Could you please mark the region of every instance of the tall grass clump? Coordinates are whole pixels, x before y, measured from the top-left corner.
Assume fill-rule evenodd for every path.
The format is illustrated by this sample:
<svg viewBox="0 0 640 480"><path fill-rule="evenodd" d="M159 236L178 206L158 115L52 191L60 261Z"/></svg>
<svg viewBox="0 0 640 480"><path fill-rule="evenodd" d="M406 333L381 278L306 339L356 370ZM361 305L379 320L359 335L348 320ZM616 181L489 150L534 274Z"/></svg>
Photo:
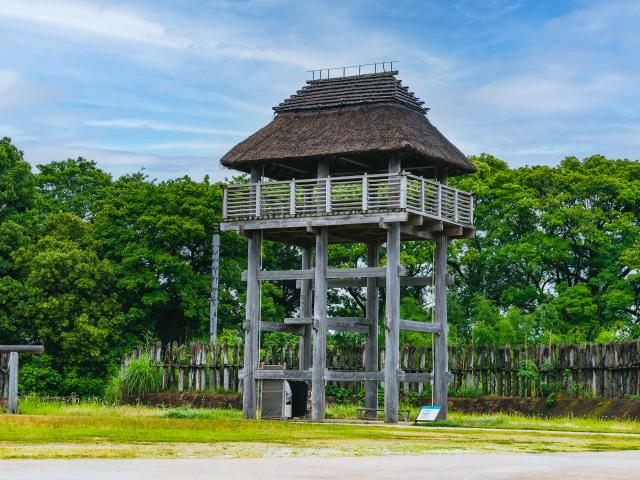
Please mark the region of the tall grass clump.
<svg viewBox="0 0 640 480"><path fill-rule="evenodd" d="M159 391L161 386L162 378L162 374L160 370L152 365L148 354L144 354L139 357L131 360L118 375L111 377L105 389L105 399L110 402L115 403L121 402L126 398L138 398L145 394Z"/></svg>

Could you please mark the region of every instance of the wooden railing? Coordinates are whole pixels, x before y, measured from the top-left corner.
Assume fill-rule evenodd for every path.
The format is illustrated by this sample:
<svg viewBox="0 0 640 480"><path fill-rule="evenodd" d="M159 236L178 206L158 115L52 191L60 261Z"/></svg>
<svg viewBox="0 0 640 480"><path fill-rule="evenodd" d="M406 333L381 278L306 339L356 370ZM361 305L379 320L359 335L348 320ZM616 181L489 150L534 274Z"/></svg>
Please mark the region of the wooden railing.
<svg viewBox="0 0 640 480"><path fill-rule="evenodd" d="M544 393L543 384L551 382L559 383L567 394L608 398L640 395L640 341L621 342L604 345L538 345L524 348L460 345L449 346L449 370L453 375L452 387L459 391L463 390L474 391L480 394L516 397L521 396L539 396ZM242 347L199 343L187 345L168 345L156 344L146 349L141 348L124 358L123 364L145 352L163 373L163 390L207 390L221 388L241 391ZM364 351L362 346L356 345L328 352L326 368L337 371L364 371ZM432 348L404 345L400 351L400 368L406 372L428 374L432 367ZM294 347L278 348L274 346L261 349L261 364L286 365L288 369L298 369L298 349ZM406 393L430 388L426 375L424 382L400 382L400 390ZM539 372L537 378L533 379L518 374L526 365L527 359L534 363ZM336 384L357 390L363 387L360 382L332 382L328 384ZM384 348L380 352L380 369L384 366Z"/></svg>
<svg viewBox="0 0 640 480"><path fill-rule="evenodd" d="M269 181L226 186L224 191L223 212L223 220L230 221L242 219L251 219L316 216L321 215L334 215L404 210L433 219L464 226L473 226L473 199L471 194L409 173L402 172L395 174L379 174L308 179L285 181Z"/></svg>

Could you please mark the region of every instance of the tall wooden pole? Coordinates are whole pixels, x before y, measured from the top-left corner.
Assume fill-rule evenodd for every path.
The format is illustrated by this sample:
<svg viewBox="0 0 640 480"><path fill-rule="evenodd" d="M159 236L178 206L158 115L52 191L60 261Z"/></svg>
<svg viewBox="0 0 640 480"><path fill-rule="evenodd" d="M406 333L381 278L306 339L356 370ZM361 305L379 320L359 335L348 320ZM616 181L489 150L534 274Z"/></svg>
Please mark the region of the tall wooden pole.
<svg viewBox="0 0 640 480"><path fill-rule="evenodd" d="M312 362L312 327L308 325L304 327L304 332L301 338L299 365L301 370L307 370L311 368ZM313 292L311 280L302 280L300 292L300 316L304 318L310 318L313 314ZM309 246L304 246L302 254L302 269L308 269L312 268L313 262L313 247Z"/></svg>
<svg viewBox="0 0 640 480"><path fill-rule="evenodd" d="M10 352L8 365L9 375L8 404L8 412L12 414L17 414L18 379L18 352Z"/></svg>
<svg viewBox="0 0 640 480"><path fill-rule="evenodd" d="M448 414L448 341L447 298L447 286L446 279L448 236L444 234L436 238L434 267L435 285L435 322L439 327L439 333L435 335L434 362L433 402L441 408L438 419L445 420ZM447 184L448 180L446 171L440 171L438 177L438 181L443 184Z"/></svg>
<svg viewBox="0 0 640 480"><path fill-rule="evenodd" d="M210 343L215 343L217 337L218 323L219 281L219 269L220 247L220 235L219 226L217 223L214 227L212 238L212 253L211 276L211 288L210 311L210 327L209 331L210 337Z"/></svg>
<svg viewBox="0 0 640 480"><path fill-rule="evenodd" d="M386 250L387 254L386 277L385 351L384 389L385 415L385 423L398 423L399 398L397 374L400 366L399 358L400 308L400 280L399 276L400 264L400 224L396 222L391 224L387 234ZM401 169L401 162L399 156L393 156L389 161L389 173L399 173Z"/></svg>
<svg viewBox="0 0 640 480"><path fill-rule="evenodd" d="M325 418L325 392L324 373L326 368L327 302L327 281L326 277L328 265L328 228L321 228L316 232L315 257L315 270L313 302L313 328L312 332L313 342L312 383L312 420L322 422ZM323 159L318 162L317 178L328 178L330 170L329 160ZM317 187L322 189L325 184L321 182ZM326 200L326 204L330 204L330 198Z"/></svg>
<svg viewBox="0 0 640 480"><path fill-rule="evenodd" d="M321 421L325 419L325 394L324 373L326 368L327 302L327 281L326 277L328 262L328 228L320 228L316 236L315 277L314 285L313 346L312 385L312 420Z"/></svg>
<svg viewBox="0 0 640 480"><path fill-rule="evenodd" d="M378 338L379 296L379 292L376 278L367 278L367 295L366 314L367 320L371 327L369 335L365 338L365 371L378 371ZM365 408L378 409L378 388L377 381L365 381L364 387L365 391ZM368 242L368 267L377 267L379 264L379 246L377 241ZM372 417L377 418L376 412L370 412Z"/></svg>
<svg viewBox="0 0 640 480"><path fill-rule="evenodd" d="M243 417L251 419L255 418L257 406L256 391L256 385L253 374L258 367L259 360L260 316L260 284L258 278L258 273L261 268L261 231L250 231L248 239L247 291L246 306L244 364L243 389ZM261 181L261 173L259 168L253 167L251 174L251 182L255 183Z"/></svg>

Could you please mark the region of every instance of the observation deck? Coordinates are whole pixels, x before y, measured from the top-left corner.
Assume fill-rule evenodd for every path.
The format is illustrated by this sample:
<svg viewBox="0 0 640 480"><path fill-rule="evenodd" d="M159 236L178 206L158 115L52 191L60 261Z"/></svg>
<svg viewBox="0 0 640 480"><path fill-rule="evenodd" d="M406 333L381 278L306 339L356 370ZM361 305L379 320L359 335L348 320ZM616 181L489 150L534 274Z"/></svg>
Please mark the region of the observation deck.
<svg viewBox="0 0 640 480"><path fill-rule="evenodd" d="M400 221L402 238L408 240L433 240L433 232L443 232L452 238L469 237L473 232L473 198L470 193L406 172L394 173L372 174L250 183L224 186L223 211L221 229L225 231L262 230L265 238L295 244L305 244L314 239L314 227L331 226L330 241L336 243L368 241L377 237L384 240L388 223Z"/></svg>

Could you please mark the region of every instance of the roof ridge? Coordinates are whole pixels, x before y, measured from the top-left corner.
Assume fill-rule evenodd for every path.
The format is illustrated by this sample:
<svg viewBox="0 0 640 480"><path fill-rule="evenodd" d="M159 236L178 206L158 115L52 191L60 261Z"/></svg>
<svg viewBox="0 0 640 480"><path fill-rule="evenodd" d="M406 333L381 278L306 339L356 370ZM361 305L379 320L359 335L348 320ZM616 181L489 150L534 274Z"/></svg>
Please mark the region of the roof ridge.
<svg viewBox="0 0 640 480"><path fill-rule="evenodd" d="M393 103L404 105L424 114L429 110L420 99L406 87L402 85L402 81L396 77L397 71L389 71L366 74L338 77L331 79L311 80L294 94L272 109L277 113L300 110L307 111L316 109L321 110L366 104Z"/></svg>
<svg viewBox="0 0 640 480"><path fill-rule="evenodd" d="M331 78L308 80L305 82L308 84L322 83L324 82L328 83L333 81L337 81L345 79L361 78L366 77L371 77L394 76L400 72L397 70L390 70L388 71L371 73L367 73L352 75L348 75L338 76Z"/></svg>

